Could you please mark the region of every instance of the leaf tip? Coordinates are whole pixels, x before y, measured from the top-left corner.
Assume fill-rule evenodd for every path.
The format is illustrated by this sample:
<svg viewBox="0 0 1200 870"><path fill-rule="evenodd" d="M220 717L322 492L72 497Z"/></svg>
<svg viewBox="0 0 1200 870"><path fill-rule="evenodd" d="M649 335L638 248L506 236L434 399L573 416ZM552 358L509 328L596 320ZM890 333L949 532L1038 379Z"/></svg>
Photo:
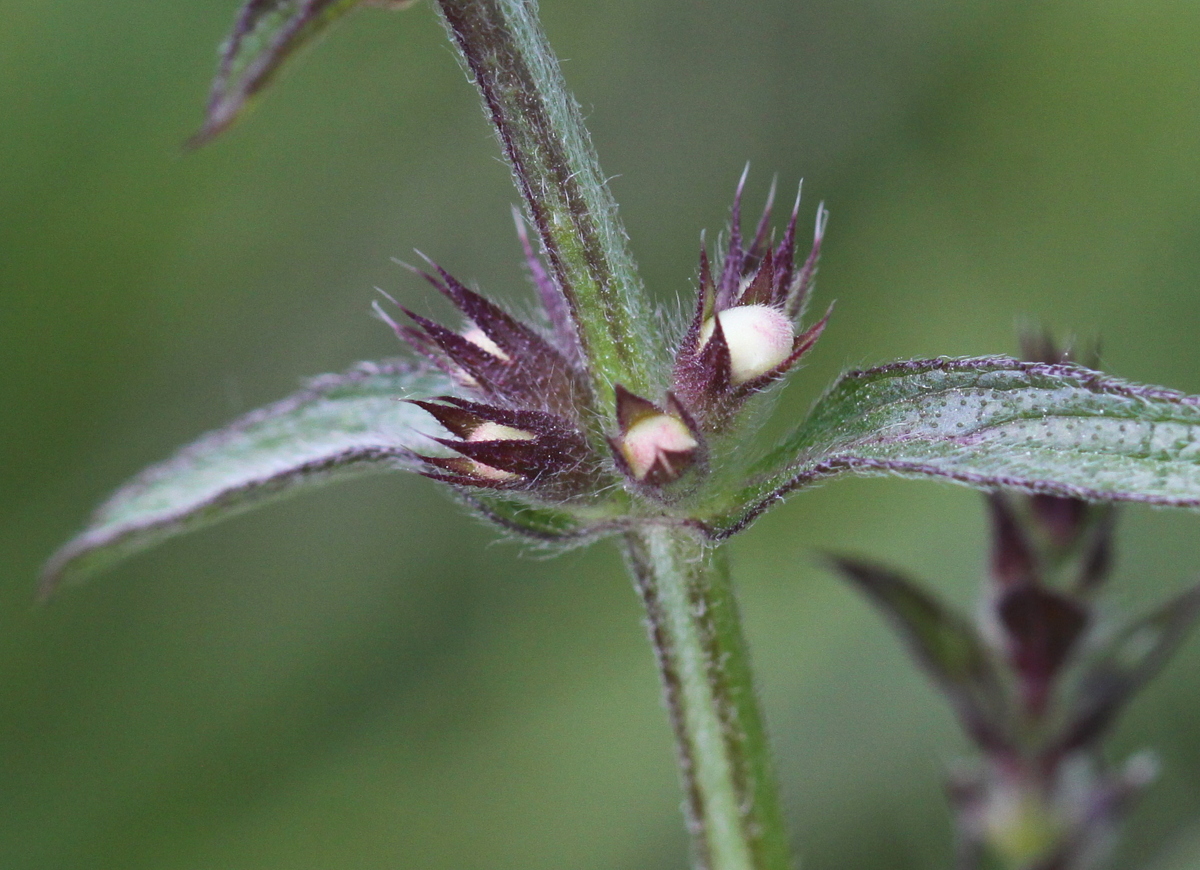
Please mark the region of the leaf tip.
<svg viewBox="0 0 1200 870"><path fill-rule="evenodd" d="M363 5L392 9L405 9L416 0L247 0L240 11L232 33L221 47L218 70L212 85L203 125L184 145L185 150L194 150L207 144L233 125L257 93L267 86L291 54L316 38L336 19L356 6Z"/></svg>
<svg viewBox="0 0 1200 870"><path fill-rule="evenodd" d="M183 143L183 151L191 153L209 144L232 126L241 114L247 103L245 96L232 101L227 99L214 97L206 109L204 120L200 128Z"/></svg>
<svg viewBox="0 0 1200 870"><path fill-rule="evenodd" d="M35 593L35 602L39 605L45 605L55 596L69 578L78 573L75 568L76 562L82 554L77 539L73 539L54 553L44 564L40 573Z"/></svg>

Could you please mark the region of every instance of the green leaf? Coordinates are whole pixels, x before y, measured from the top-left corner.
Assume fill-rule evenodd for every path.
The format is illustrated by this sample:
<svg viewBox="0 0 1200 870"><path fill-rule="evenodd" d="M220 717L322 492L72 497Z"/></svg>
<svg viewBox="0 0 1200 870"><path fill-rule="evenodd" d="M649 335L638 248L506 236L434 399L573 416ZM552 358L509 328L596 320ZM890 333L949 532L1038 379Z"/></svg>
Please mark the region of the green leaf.
<svg viewBox="0 0 1200 870"><path fill-rule="evenodd" d="M721 538L738 531L784 493L839 474L882 474L942 479L982 489L1007 488L1094 501L1132 501L1193 508L1200 505L1200 397L1127 383L1078 366L1019 362L1008 357L899 362L843 376L813 409L806 421L750 470L749 482L731 497L712 502L707 515L697 516L712 537Z"/></svg>
<svg viewBox="0 0 1200 870"><path fill-rule="evenodd" d="M568 547L589 542L625 529L618 517L598 506L590 510L584 507L577 507L570 511L546 505L531 504L516 497L483 491L473 491L465 496L467 502L493 523L532 539L549 544L564 544Z"/></svg>
<svg viewBox="0 0 1200 870"><path fill-rule="evenodd" d="M1081 677L1072 705L1073 713L1061 739L1061 751L1066 752L1091 743L1109 727L1121 709L1139 689L1157 674L1200 619L1200 584L1188 589L1156 610L1128 625L1110 641Z"/></svg>
<svg viewBox="0 0 1200 870"><path fill-rule="evenodd" d="M976 742L985 747L997 747L1005 744L1004 726L1006 703L1005 691L990 653L972 624L946 607L936 598L896 572L863 562L834 556L832 565L868 596L905 642L914 657L951 701L963 724Z"/></svg>
<svg viewBox="0 0 1200 870"><path fill-rule="evenodd" d="M404 362L364 363L344 374L319 377L294 396L251 413L185 447L168 460L143 471L114 494L96 512L87 528L58 552L45 567L41 590L48 596L61 582L80 580L162 540L252 508L304 486L371 472L418 468L419 462L410 451L426 442L419 430L436 431L437 426L421 408L402 400L446 392L451 385L446 375Z"/></svg>
<svg viewBox="0 0 1200 870"><path fill-rule="evenodd" d="M249 0L240 11L233 31L222 47L219 67L211 89L204 126L191 142L196 145L209 141L232 124L250 99L268 84L287 58L298 49L316 38L335 20L359 4L402 9L416 0Z"/></svg>

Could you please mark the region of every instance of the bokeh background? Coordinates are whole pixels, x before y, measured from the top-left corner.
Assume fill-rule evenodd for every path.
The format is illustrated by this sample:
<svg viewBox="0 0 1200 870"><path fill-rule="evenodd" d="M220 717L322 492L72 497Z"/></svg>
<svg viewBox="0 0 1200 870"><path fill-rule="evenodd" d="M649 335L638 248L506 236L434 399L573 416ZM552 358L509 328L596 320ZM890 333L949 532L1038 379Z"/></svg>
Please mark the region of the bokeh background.
<svg viewBox="0 0 1200 870"><path fill-rule="evenodd" d="M389 260L418 248L504 299L527 299L508 211L515 195L478 105L426 4L401 14L362 9L301 60L249 118L213 146L185 155L235 3L6 3L0 53L0 866L10 870L208 870L684 868L687 857L669 735L635 597L610 544L545 561L469 519L433 483L406 475L341 485L178 540L40 608L32 603L38 565L122 479L200 433L292 390L300 378L397 352L393 335L368 314L376 285L418 310L444 311L428 289ZM774 172L786 190L804 177L808 217L824 199L833 212L818 293L839 306L824 341L784 396L779 413L798 417L839 369L904 357L1012 352L1018 316L1104 340L1104 367L1124 377L1200 393L1200 5L1169 0L992 2L614 0L591 4L544 0L544 21L587 115L649 287L666 302L691 292L700 229L719 230L738 174L751 161L748 202L760 200ZM820 548L858 553L905 568L969 607L986 540L978 495L940 484L849 480L795 496L731 545L796 840L807 868L945 868L950 854L942 772L964 749L949 715L869 609L813 560ZM1114 758L1148 745L1161 754L1163 776L1133 817L1118 867L1193 868L1200 807L1200 638L1142 696L1113 739ZM1200 518L1182 512L1126 510L1113 602L1139 610L1196 578Z"/></svg>

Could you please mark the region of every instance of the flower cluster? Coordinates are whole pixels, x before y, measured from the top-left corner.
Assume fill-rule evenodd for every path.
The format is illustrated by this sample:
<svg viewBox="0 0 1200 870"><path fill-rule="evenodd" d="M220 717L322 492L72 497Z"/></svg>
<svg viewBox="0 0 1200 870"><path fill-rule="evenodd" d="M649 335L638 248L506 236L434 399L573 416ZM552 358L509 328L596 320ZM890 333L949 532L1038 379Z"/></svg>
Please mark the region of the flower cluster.
<svg viewBox="0 0 1200 870"><path fill-rule="evenodd" d="M415 326L402 326L376 310L413 349L450 375L470 399L447 395L415 403L427 411L455 437L434 439L458 456L423 456L427 476L452 484L484 488L536 490L548 497L566 497L593 489L603 471L586 439L583 415L590 401L590 390L570 351L462 284L435 264L433 274L414 269L453 303L468 321L466 327L458 332L405 309ZM538 264L534 280L545 277Z"/></svg>
<svg viewBox="0 0 1200 870"><path fill-rule="evenodd" d="M827 213L819 210L813 248L802 265L795 257L799 196L780 243L769 240L772 195L748 245L740 232L742 178L734 200L727 249L715 273L702 249L696 311L678 344L666 394L656 401L615 384L613 416L598 413L565 300L533 251L519 221L518 228L531 276L551 329L543 331L512 316L431 263L431 272L414 269L455 305L466 321L456 330L405 309L413 325L400 326L377 307L381 315L413 349L450 375L459 386L458 395L417 402L454 437L434 439L451 454L423 456L427 476L456 485L527 492L552 502L582 498L623 477L633 490L665 499L665 488L687 474L702 474L706 466L708 436L728 431L746 400L786 374L816 342L829 315L802 332L798 329L813 283ZM588 427L605 418L613 421L594 438Z"/></svg>
<svg viewBox="0 0 1200 870"><path fill-rule="evenodd" d="M770 196L748 246L741 235L741 199L745 178L744 174L734 198L727 249L715 273L704 245L701 250L697 296L694 313L677 348L669 390L662 408L645 398L621 390L616 398L619 435L611 440L619 467L634 484L662 495L662 488L693 468L705 469L707 436L728 432L745 402L790 371L815 344L827 323L828 315L798 335L797 326L811 293L827 216L823 208L818 211L813 247L802 266L796 267L796 229L800 198L796 200L782 240L774 246L768 236L774 190Z"/></svg>

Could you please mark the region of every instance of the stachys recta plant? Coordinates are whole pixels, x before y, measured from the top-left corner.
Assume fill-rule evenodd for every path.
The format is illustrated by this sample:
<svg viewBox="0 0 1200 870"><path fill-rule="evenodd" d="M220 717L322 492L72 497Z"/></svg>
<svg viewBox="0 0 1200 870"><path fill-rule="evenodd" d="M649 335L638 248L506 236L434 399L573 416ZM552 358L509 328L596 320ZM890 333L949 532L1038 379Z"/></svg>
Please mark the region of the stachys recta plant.
<svg viewBox="0 0 1200 870"><path fill-rule="evenodd" d="M135 477L98 509L89 525L49 561L43 580L44 596L164 539L314 484L370 472L413 471L443 483L472 510L509 532L567 546L609 537L620 544L643 604L676 742L695 867L715 870L791 867L791 853L722 543L792 491L838 475L901 475L1088 503L1124 500L1187 507L1200 506L1200 469L1191 448L1200 430L1200 398L1124 382L1067 361L1022 362L1008 357L908 360L843 374L773 448L753 446L772 394L813 348L830 319L804 320L827 218L818 208L811 247L798 256L799 202L781 229L772 230L770 204L748 237L742 234L739 185L720 258L703 245L692 313L664 329L638 277L616 207L580 116L542 31L534 0L435 0L434 4L480 96L524 204L518 225L541 314L525 322L432 264L418 273L458 308L462 322L443 325L418 313L378 309L408 348L404 356L316 379L298 394L235 421ZM353 0L248 0L224 48L200 142L219 134L270 80L288 56L357 3Z"/></svg>

